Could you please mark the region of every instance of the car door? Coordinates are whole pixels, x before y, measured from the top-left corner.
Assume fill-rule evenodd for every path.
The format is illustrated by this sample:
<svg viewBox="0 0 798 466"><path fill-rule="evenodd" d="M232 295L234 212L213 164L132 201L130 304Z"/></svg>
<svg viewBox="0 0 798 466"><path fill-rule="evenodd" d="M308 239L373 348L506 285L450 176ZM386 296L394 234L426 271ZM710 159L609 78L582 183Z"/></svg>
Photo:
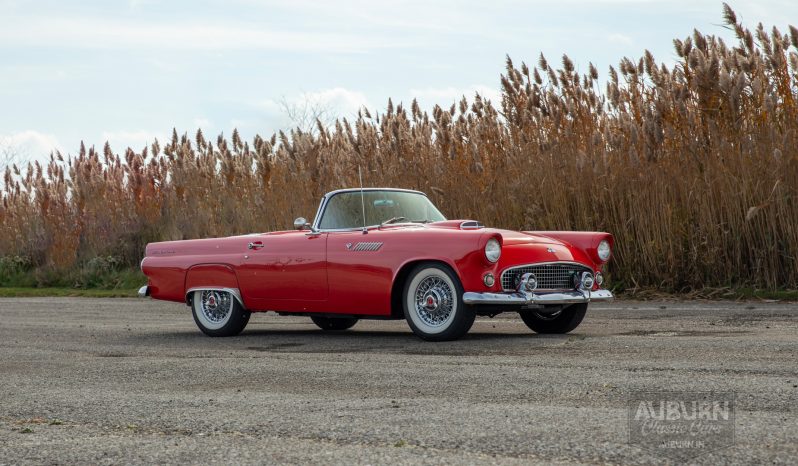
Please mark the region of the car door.
<svg viewBox="0 0 798 466"><path fill-rule="evenodd" d="M329 232L327 242L327 256L330 290L328 305L328 312L379 315L389 315L392 279L397 258L392 244L391 233L372 228L367 234L363 234L362 230Z"/></svg>
<svg viewBox="0 0 798 466"><path fill-rule="evenodd" d="M327 300L328 294L326 251L326 233L311 235L301 231L291 231L252 236L243 255L243 259L238 271L239 285L246 300L253 303L258 309L289 310L307 310L305 303L322 302Z"/></svg>

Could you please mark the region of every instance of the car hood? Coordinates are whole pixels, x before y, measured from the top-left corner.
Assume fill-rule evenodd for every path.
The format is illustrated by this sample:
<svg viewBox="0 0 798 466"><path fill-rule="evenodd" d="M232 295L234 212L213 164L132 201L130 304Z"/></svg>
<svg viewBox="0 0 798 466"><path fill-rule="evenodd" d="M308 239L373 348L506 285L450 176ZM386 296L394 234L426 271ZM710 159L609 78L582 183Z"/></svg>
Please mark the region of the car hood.
<svg viewBox="0 0 798 466"><path fill-rule="evenodd" d="M543 235L539 235L529 232L521 232L509 230L496 229L501 234L503 241L503 246L523 245L540 244L549 245L566 246L565 242Z"/></svg>
<svg viewBox="0 0 798 466"><path fill-rule="evenodd" d="M539 244L563 246L568 245L562 241L543 235L539 235L532 232L525 232L502 229L490 228L481 228L476 231L498 233L502 238L502 242L504 246ZM471 220L447 220L426 225L430 228L453 230L461 230L461 225L465 222L474 222ZM466 229L465 231L475 231Z"/></svg>

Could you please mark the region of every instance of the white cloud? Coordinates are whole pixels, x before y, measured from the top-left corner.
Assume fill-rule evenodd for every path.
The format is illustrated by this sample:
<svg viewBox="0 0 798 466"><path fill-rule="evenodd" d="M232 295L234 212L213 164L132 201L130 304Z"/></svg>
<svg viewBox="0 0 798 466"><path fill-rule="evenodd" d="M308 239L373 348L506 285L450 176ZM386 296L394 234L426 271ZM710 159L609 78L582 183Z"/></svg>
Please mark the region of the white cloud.
<svg viewBox="0 0 798 466"><path fill-rule="evenodd" d="M633 39L626 35L619 33L611 33L607 38L608 42L626 45L630 45L634 43Z"/></svg>
<svg viewBox="0 0 798 466"><path fill-rule="evenodd" d="M49 160L50 153L56 150L62 151L64 150L55 136L32 130L27 130L16 133L4 135L0 133L0 166L10 163L24 164L28 161L38 160L42 162Z"/></svg>
<svg viewBox="0 0 798 466"><path fill-rule="evenodd" d="M316 92L303 93L298 100L321 106L328 109L335 115L344 116L348 117L355 114L363 107L370 107L370 103L363 93L346 89L341 87L330 88Z"/></svg>

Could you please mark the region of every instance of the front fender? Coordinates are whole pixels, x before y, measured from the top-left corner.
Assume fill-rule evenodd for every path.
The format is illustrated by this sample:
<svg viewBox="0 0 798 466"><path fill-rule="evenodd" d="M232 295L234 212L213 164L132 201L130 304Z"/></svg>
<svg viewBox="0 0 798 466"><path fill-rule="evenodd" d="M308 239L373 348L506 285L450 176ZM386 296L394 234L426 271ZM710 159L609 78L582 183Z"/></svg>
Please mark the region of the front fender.
<svg viewBox="0 0 798 466"><path fill-rule="evenodd" d="M614 239L613 235L603 232L543 231L525 232L526 233L544 236L565 242L585 252L593 262L597 270L601 270L605 262L598 257L597 248L599 244L602 240L608 240L612 252L614 249Z"/></svg>

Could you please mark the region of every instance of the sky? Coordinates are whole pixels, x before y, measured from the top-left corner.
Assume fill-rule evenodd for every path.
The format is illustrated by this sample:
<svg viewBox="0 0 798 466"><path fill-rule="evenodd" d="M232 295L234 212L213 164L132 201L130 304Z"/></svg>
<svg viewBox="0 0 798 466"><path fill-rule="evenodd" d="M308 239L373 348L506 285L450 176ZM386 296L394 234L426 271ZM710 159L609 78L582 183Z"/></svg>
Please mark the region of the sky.
<svg viewBox="0 0 798 466"><path fill-rule="evenodd" d="M116 153L129 147L139 150L155 138L166 139L175 127L180 134L201 128L207 136L228 135L237 127L243 137L266 136L292 125L280 102L296 105L309 101L325 107L334 115L352 117L365 105L372 113L385 111L388 99L408 104L416 97L424 110L436 104L447 106L465 95L471 99L476 91L496 102L506 54L516 62L536 63L540 52L557 64L565 52L584 73L592 61L602 76L623 57L640 57L646 48L661 62L673 63L676 59L671 40L688 36L694 28L732 40L730 32L722 27L721 1L589 0L527 1L503 0L418 1L292 0L287 1L217 0L40 1L0 0L0 153L16 153L19 159L45 159L53 148L65 154L76 153L81 141L99 148L108 140ZM745 25L753 29L759 21L787 32L787 24L798 24L798 0L729 2Z"/></svg>

